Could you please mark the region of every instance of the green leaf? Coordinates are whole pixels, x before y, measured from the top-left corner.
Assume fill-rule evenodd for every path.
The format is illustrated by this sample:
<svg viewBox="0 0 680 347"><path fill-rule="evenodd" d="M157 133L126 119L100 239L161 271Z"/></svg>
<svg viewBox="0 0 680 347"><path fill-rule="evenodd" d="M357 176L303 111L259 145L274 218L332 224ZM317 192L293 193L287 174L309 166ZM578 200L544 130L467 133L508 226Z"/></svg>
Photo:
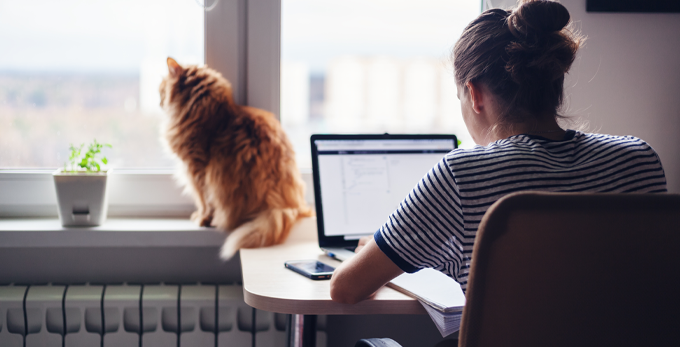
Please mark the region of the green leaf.
<svg viewBox="0 0 680 347"><path fill-rule="evenodd" d="M105 146L109 148L113 147L109 144L102 144L93 139L93 142L87 146L87 151L83 152L84 144L76 146L71 143L69 147L70 152L68 165L70 164L72 172L76 170L76 166L89 172L97 172L101 171L101 165L98 163L108 164L108 160L106 157L98 158L98 154L101 154L101 149ZM64 165L64 170L67 171L67 162Z"/></svg>

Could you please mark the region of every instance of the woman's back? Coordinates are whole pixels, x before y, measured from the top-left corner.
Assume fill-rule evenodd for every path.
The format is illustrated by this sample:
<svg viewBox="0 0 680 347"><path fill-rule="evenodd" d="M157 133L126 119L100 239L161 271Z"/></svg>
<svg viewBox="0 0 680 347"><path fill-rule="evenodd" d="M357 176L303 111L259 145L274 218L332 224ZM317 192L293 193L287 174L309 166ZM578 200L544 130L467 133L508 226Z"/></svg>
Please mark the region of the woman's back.
<svg viewBox="0 0 680 347"><path fill-rule="evenodd" d="M496 201L507 194L520 191L581 192L632 192L649 193L666 191L666 182L662 166L655 151L643 141L634 137L583 133L570 130L563 141L555 141L532 135L516 135L493 143L485 147L480 146L452 151L426 175L376 235L376 241L390 258L404 270L414 271L422 267L431 267L441 270L456 279L465 290L475 236L480 222L487 209Z"/></svg>
<svg viewBox="0 0 680 347"><path fill-rule="evenodd" d="M490 205L504 195L520 190L533 190L567 192L657 192L666 191L664 173L657 155L650 146L640 139L630 136L618 136L584 133L569 130L563 141L555 141L532 135L516 135L496 142L486 147L479 146L468 150L457 150L450 153L446 159L457 185L464 205Z"/></svg>

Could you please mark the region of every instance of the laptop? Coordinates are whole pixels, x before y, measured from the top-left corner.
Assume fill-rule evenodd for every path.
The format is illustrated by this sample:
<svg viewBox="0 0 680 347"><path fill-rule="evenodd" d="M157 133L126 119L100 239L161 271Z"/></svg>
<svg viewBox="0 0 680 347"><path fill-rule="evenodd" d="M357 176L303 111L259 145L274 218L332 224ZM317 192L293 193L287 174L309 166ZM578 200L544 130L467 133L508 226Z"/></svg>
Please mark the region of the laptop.
<svg viewBox="0 0 680 347"><path fill-rule="evenodd" d="M311 135L312 162L319 246L327 255L342 261L354 255L353 251L361 237L372 235L386 222L389 216L431 168L442 159L444 155L457 147L456 135L435 134L431 135L373 135L364 134L360 135Z"/></svg>

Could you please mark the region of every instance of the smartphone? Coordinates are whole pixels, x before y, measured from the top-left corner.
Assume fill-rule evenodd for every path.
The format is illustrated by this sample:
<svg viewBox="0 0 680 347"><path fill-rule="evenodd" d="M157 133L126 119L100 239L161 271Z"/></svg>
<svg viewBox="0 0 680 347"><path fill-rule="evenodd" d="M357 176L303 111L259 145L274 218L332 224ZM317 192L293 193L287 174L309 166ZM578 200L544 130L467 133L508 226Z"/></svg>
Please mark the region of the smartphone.
<svg viewBox="0 0 680 347"><path fill-rule="evenodd" d="M321 280L330 279L335 268L316 260L300 260L296 261L285 261L285 267L300 274L313 280Z"/></svg>

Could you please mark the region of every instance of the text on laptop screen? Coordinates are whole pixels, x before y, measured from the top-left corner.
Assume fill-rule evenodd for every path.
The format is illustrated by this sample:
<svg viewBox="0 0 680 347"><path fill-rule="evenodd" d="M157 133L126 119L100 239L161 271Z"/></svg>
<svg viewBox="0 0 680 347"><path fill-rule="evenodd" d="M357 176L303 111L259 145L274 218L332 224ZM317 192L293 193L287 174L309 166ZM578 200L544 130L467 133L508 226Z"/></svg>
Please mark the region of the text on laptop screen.
<svg viewBox="0 0 680 347"><path fill-rule="evenodd" d="M427 139L417 140L316 140L314 144L317 148L319 177L323 209L323 223L326 236L345 236L346 240L374 233L432 167L443 158L445 154L455 148L454 141L450 139Z"/></svg>

